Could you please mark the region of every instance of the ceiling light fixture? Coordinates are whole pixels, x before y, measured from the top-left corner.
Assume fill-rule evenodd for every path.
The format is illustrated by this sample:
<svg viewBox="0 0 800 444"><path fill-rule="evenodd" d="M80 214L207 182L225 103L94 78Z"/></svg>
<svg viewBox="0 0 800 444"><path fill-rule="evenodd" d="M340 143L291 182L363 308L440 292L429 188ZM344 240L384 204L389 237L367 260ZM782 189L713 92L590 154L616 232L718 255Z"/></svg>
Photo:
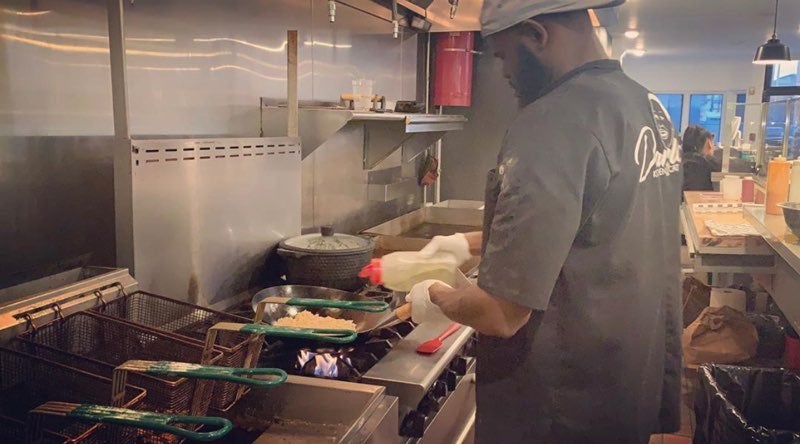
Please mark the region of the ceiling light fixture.
<svg viewBox="0 0 800 444"><path fill-rule="evenodd" d="M626 31L624 34L625 37L632 40L638 38L640 34L640 32L638 30L633 29Z"/></svg>
<svg viewBox="0 0 800 444"><path fill-rule="evenodd" d="M783 62L792 61L789 48L777 38L778 0L776 0L773 34L769 40L758 48L753 61L754 64L765 65L775 64Z"/></svg>

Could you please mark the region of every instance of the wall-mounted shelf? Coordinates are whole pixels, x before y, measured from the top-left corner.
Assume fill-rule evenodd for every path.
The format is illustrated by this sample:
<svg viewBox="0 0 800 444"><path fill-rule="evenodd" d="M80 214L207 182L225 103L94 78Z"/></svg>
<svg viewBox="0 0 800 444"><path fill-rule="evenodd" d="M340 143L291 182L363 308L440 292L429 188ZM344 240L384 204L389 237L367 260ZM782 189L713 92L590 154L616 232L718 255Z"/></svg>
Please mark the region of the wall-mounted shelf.
<svg viewBox="0 0 800 444"><path fill-rule="evenodd" d="M443 115L365 112L352 111L332 104L317 102L301 102L299 112L299 127L303 148L303 159L347 125L364 125L364 169L372 169L397 149L403 146L403 159L408 162L449 132L463 129L467 119L459 115ZM262 134L266 137L274 137L286 133L287 108L283 104L271 99L261 98Z"/></svg>
<svg viewBox="0 0 800 444"><path fill-rule="evenodd" d="M385 202L390 202L399 199L404 199L419 193L420 187L413 178L403 178L395 182L383 184L368 184L368 196L370 201Z"/></svg>

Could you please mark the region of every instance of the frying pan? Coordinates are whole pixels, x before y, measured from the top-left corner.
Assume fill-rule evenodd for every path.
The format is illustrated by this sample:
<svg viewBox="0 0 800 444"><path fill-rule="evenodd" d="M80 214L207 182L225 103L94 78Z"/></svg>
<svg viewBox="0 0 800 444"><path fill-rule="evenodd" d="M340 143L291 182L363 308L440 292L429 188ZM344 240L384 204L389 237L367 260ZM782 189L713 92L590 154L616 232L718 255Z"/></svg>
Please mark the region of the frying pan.
<svg viewBox="0 0 800 444"><path fill-rule="evenodd" d="M261 322L272 325L278 320L287 316L293 317L302 311L307 310L317 315L349 320L356 324L356 332L360 334L395 325L410 317L410 305L403 305L393 311L388 309L380 312L370 311L362 311L356 308L366 303L374 303L374 299L361 295L339 290L321 287L293 285L288 285L264 289L256 294L252 300L252 306L257 315L255 323ZM309 300L327 300L327 304L308 304L301 307L293 305L269 303L267 299L272 297L289 298L297 298ZM259 305L263 306L263 317L258 319ZM387 304L387 308L393 308Z"/></svg>

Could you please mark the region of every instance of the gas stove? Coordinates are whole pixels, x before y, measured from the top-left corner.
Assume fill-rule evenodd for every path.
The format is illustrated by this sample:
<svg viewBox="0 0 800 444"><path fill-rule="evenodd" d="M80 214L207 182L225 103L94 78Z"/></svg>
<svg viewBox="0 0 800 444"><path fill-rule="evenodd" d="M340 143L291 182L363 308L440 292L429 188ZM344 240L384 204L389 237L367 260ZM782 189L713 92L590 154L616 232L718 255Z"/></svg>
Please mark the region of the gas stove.
<svg viewBox="0 0 800 444"><path fill-rule="evenodd" d="M334 379L352 382L360 382L366 373L390 352L395 345L417 327L411 322L405 322L395 326L379 330L366 335L359 335L358 339L352 343L340 346L333 346L329 343L287 338L266 338L259 362L260 366L278 367L294 375ZM375 300L391 303L395 300L393 293L372 289L366 289L359 293ZM253 313L249 302L228 311L244 317L252 317Z"/></svg>
<svg viewBox="0 0 800 444"><path fill-rule="evenodd" d="M467 435L474 414L475 402L474 374L475 364L475 331L465 326L447 339L441 349L433 355L421 355L415 351L418 345L437 336L450 325L450 321L442 320L418 325L407 322L366 335L360 335L355 342L342 346L299 340L268 338L258 364L263 367L276 367L296 375L384 386L389 394L398 398L400 415L399 442L467 442L455 438ZM375 299L390 302L394 299L394 294L367 289L363 293ZM249 303L228 311L235 314L252 317L252 310Z"/></svg>

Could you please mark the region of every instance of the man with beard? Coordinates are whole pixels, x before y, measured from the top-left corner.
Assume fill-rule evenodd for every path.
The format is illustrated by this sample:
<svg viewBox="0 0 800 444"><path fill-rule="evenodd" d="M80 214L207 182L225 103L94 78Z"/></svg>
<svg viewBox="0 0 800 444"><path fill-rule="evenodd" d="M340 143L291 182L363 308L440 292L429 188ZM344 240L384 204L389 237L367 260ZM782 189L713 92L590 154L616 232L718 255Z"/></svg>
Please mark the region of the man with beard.
<svg viewBox="0 0 800 444"><path fill-rule="evenodd" d="M587 9L621 4L625 0L485 0L482 18L483 29L523 107L505 136L496 167L488 176L484 232L435 238L422 252L428 255L445 250L464 262L471 254L483 256L477 285L456 290L436 281L422 282L409 293L414 321L421 322L442 315L478 330L476 439L481 443L647 443L651 434L676 431L679 425L680 337L679 262L680 148L667 113L655 96L625 75L617 61L608 60L594 33Z"/></svg>

